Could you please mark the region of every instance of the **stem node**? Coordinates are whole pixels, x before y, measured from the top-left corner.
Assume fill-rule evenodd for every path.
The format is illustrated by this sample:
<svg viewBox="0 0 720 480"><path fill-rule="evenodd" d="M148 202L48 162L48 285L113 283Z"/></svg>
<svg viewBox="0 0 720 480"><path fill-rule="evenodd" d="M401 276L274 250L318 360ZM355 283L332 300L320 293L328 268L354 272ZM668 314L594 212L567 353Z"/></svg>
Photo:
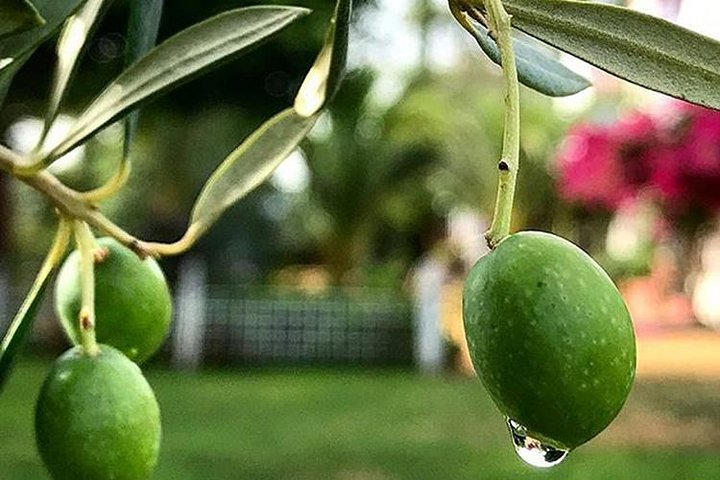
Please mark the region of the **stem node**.
<svg viewBox="0 0 720 480"><path fill-rule="evenodd" d="M74 220L75 237L80 255L81 287L81 294L82 302L79 316L80 336L80 342L82 347L88 355L94 356L99 353L99 348L96 340L95 325L95 278L94 274L95 260L95 256L98 249L90 227L84 221Z"/></svg>

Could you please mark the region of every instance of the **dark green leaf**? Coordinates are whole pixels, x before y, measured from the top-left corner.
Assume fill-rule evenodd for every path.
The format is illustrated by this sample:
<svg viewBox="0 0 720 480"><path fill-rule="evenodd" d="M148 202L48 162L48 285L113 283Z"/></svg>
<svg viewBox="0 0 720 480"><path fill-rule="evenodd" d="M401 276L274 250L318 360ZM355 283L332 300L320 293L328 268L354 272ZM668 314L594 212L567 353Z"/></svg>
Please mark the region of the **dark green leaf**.
<svg viewBox="0 0 720 480"><path fill-rule="evenodd" d="M515 50L518 78L521 83L543 94L554 97L568 96L581 91L592 85L587 79L567 68L563 64L546 54L527 39L515 38L513 42ZM486 55L496 64L501 65L501 56L496 43L489 35L487 30L479 25L472 25L476 27L470 32Z"/></svg>
<svg viewBox="0 0 720 480"><path fill-rule="evenodd" d="M348 45L349 27L352 10L352 0L338 0L335 13L323 47L311 69L308 73L295 99L295 108L298 113L305 116L313 115L325 106L337 92L345 72Z"/></svg>
<svg viewBox="0 0 720 480"><path fill-rule="evenodd" d="M191 79L212 67L236 57L261 43L300 17L308 13L307 9L294 7L272 6L258 6L238 9L226 12L191 27L168 39L135 64L131 66L109 85L81 115L66 138L53 148L40 154L40 158L46 162L50 162L71 150L108 124L153 98Z"/></svg>
<svg viewBox="0 0 720 480"><path fill-rule="evenodd" d="M505 7L512 17L513 26L524 32L630 82L682 99L705 106L720 108L720 43L661 19L624 8L606 4L560 0L504 0Z"/></svg>
<svg viewBox="0 0 720 480"><path fill-rule="evenodd" d="M84 0L35 0L34 5L45 20L45 25L14 36L0 40L0 95L3 88L7 89L14 75L40 44L44 42L56 32L67 18L78 8L83 4Z"/></svg>
<svg viewBox="0 0 720 480"><path fill-rule="evenodd" d="M189 224L204 231L218 219L223 212L267 179L287 156L294 151L313 126L319 114L308 117L300 115L292 107L276 115L265 123L228 156L208 180L195 203Z"/></svg>
<svg viewBox="0 0 720 480"><path fill-rule="evenodd" d="M40 15L32 4L26 0L0 0L0 38L22 32L29 29L43 25L44 20Z"/></svg>
<svg viewBox="0 0 720 480"><path fill-rule="evenodd" d="M63 222L60 226L53 245L36 277L31 289L9 327L0 345L0 390L9 376L13 361L19 349L23 345L34 319L41 304L43 296L53 272L66 252L70 237L70 231L69 224Z"/></svg>
<svg viewBox="0 0 720 480"><path fill-rule="evenodd" d="M126 49L126 66L133 64L147 54L156 44L164 0L131 0ZM125 123L124 156L127 159L136 132L139 118L139 112L135 111L126 118Z"/></svg>
<svg viewBox="0 0 720 480"><path fill-rule="evenodd" d="M0 63L0 72L2 72L19 57L34 50L38 45L52 36L68 17L83 4L85 0L35 0L35 6L45 20L45 24L41 27L4 39L0 40L0 59L7 60Z"/></svg>
<svg viewBox="0 0 720 480"><path fill-rule="evenodd" d="M27 298L23 303L20 310L13 320L5 337L0 345L0 390L3 387L10 373L14 359L19 349L24 343L43 300L45 291L48 284L49 276L32 289Z"/></svg>

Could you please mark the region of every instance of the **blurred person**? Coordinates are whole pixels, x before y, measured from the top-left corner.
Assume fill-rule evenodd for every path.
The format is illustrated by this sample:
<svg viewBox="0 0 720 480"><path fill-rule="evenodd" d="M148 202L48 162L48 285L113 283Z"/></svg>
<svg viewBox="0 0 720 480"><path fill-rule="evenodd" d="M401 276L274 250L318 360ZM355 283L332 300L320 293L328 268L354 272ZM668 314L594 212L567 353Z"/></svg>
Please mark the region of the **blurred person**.
<svg viewBox="0 0 720 480"><path fill-rule="evenodd" d="M420 240L423 253L409 273L406 284L412 292L414 307L414 360L416 365L422 373L431 375L441 373L444 359L444 350L441 321L442 311L442 289L447 277L447 264L445 252L445 228L442 219L431 219L423 229Z"/></svg>
<svg viewBox="0 0 720 480"><path fill-rule="evenodd" d="M702 246L700 270L695 280L695 288L693 289L692 306L699 322L706 326L716 329L720 329L720 231L716 231L715 233L706 239Z"/></svg>

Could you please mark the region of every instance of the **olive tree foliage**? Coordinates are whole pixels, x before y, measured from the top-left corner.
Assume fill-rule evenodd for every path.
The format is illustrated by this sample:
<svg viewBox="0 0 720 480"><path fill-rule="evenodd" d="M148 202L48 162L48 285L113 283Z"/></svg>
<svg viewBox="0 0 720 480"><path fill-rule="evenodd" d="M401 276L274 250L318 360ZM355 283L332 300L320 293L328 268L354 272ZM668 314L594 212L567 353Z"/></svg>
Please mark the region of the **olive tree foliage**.
<svg viewBox="0 0 720 480"><path fill-rule="evenodd" d="M48 134L57 118L81 57L100 18L113 1L109 0L44 0L29 1L2 0L0 6L0 101L4 100L14 76L39 46L57 35L56 49L57 59L52 76L42 136L35 148L25 155L0 145L0 170L44 194L52 203L59 219L56 238L28 295L0 344L0 379L5 380L15 354L29 329L51 276L67 250L71 235L70 222L80 222L121 242L141 256L175 255L188 250L226 210L263 182L294 149L310 130L340 85L346 63L348 31L352 1L339 0L329 26L324 45L301 86L292 105L267 120L220 163L195 200L184 236L177 242L166 244L139 240L101 213L99 206L119 192L127 182L132 161L132 147L137 129L138 108L162 94L259 46L311 12L307 8L278 5L259 5L228 10L187 28L155 46L163 4L163 0L134 0L129 3L128 42L125 69L114 79L82 110L69 130L60 141L51 140ZM79 191L67 186L48 170L52 164L111 124L122 121L125 133L123 150L115 174L105 183L91 190Z"/></svg>
<svg viewBox="0 0 720 480"><path fill-rule="evenodd" d="M310 13L306 8L276 5L260 5L227 10L190 27L154 46L163 5L162 0L130 0L126 67L79 114L68 132L60 139L52 142L48 134L64 104L66 94L96 25L113 0L0 0L0 105L14 77L40 45L56 37L57 61L51 77L42 138L31 152L22 154L0 145L0 171L44 194L57 213L59 226L56 239L28 295L0 344L0 377L5 378L14 355L27 332L49 280L69 245L70 222L81 222L131 248L140 256L172 256L187 251L227 210L263 182L306 136L339 88L344 73L352 0L338 0L323 46L294 99L293 105L275 114L238 145L216 168L195 200L183 237L172 244L140 240L103 214L101 205L124 187L130 170L138 109L164 93L250 51ZM552 49L564 51L630 82L711 108L720 108L720 43L663 20L604 3L563 0L449 0L449 9L459 25L472 35L484 53L495 63L501 64L509 87L519 82L549 96L571 95L588 87L591 83L559 62ZM123 122L125 145L115 173L103 186L80 192L62 183L47 167L115 122ZM518 150L517 97L510 87L506 95L506 125L499 181L509 177L505 195L512 200ZM511 210L512 201L498 200L499 209ZM509 223L509 215L500 211L497 217ZM510 36L514 32L523 32L523 37Z"/></svg>

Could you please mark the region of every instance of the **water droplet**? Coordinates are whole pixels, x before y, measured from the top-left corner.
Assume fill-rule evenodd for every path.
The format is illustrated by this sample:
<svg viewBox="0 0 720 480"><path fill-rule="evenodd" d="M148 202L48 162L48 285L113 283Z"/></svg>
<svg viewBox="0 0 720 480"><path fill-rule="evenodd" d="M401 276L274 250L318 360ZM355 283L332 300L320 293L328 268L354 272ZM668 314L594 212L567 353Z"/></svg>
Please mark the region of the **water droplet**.
<svg viewBox="0 0 720 480"><path fill-rule="evenodd" d="M521 459L532 466L540 468L549 468L558 465L565 459L569 452L568 450L558 448L528 436L526 428L508 417L506 420L513 444L516 452Z"/></svg>

